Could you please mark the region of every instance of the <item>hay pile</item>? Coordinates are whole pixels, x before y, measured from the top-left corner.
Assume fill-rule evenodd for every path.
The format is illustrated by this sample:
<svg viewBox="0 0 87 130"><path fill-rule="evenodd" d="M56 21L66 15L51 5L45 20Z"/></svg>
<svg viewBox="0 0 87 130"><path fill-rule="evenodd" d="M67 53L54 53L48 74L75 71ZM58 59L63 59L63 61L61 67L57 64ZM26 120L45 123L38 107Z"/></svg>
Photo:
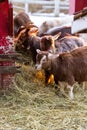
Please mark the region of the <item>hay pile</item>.
<svg viewBox="0 0 87 130"><path fill-rule="evenodd" d="M75 96L74 100L71 101L67 98L62 97L55 94L55 90L52 84L47 87L44 86L44 76L40 74L42 73L36 74L35 70L33 66L22 66L20 74L16 74L11 87L12 89L7 91L5 94L0 97L0 130L87 130L87 89L85 92L81 87L77 86L76 86L74 90Z"/></svg>

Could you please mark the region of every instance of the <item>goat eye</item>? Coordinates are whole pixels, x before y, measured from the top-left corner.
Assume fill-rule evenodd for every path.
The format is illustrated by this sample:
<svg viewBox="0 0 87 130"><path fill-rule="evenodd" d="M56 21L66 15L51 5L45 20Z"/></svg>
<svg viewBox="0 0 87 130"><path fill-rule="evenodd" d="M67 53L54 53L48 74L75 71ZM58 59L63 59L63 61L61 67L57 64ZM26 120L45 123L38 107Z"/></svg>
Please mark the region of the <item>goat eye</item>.
<svg viewBox="0 0 87 130"><path fill-rule="evenodd" d="M43 62L47 61L45 60L47 59L43 59Z"/></svg>

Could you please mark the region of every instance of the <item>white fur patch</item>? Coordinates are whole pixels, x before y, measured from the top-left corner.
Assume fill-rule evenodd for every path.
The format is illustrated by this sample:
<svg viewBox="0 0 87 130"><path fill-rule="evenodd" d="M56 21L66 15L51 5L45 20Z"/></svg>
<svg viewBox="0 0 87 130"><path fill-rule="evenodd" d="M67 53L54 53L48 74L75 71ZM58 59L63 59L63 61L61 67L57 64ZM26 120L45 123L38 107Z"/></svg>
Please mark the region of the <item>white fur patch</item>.
<svg viewBox="0 0 87 130"><path fill-rule="evenodd" d="M59 56L59 54L55 54L49 53L48 55L48 59L53 59Z"/></svg>
<svg viewBox="0 0 87 130"><path fill-rule="evenodd" d="M46 60L46 56L44 55L40 61L40 64L37 64L35 65L37 70L41 70L42 69L42 65Z"/></svg>
<svg viewBox="0 0 87 130"><path fill-rule="evenodd" d="M73 99L74 97L73 90L73 86L67 85L67 87L69 90L69 95L70 99Z"/></svg>

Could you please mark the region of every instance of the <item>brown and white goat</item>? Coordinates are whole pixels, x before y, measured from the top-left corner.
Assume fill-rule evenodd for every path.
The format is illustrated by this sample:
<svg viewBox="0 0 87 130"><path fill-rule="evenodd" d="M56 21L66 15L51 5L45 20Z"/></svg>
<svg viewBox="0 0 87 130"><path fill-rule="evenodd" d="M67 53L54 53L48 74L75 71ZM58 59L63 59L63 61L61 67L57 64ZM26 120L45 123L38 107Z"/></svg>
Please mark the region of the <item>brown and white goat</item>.
<svg viewBox="0 0 87 130"><path fill-rule="evenodd" d="M46 72L44 73L50 75L53 74L54 76L54 80L56 84L65 82L67 85L68 90L69 88L69 95L72 100L74 96L73 93L73 87L75 82L81 83L85 81L87 81L87 46L83 46L85 47L80 47L76 49L71 51L72 52L68 52L60 54L55 58L49 59L47 55L46 56L45 61L41 62L41 63L37 69L40 70L42 69Z"/></svg>
<svg viewBox="0 0 87 130"><path fill-rule="evenodd" d="M29 52L30 50L31 56L32 58L34 63L36 63L36 53L37 55L36 49L38 49L46 51L55 51L55 47L54 43L55 44L53 39L55 38L56 40L60 35L60 33L54 36L53 37L53 38L51 38L52 36L51 35L47 35L42 37L37 36L38 30L37 26L36 26L32 24L33 25L28 25L24 27L21 28L23 29L20 29L18 36L13 40L16 42L15 47L16 45L15 50L18 51L23 50L25 52Z"/></svg>

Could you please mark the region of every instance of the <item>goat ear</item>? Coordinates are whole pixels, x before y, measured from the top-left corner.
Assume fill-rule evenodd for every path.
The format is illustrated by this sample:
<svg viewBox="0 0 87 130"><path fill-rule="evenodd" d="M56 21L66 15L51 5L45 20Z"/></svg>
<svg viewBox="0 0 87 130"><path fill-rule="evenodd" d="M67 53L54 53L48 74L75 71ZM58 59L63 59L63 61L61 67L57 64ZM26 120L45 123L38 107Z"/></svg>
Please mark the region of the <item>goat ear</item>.
<svg viewBox="0 0 87 130"><path fill-rule="evenodd" d="M48 53L48 59L52 59L53 55L52 53Z"/></svg>
<svg viewBox="0 0 87 130"><path fill-rule="evenodd" d="M38 49L36 49L36 51L39 55L41 51Z"/></svg>
<svg viewBox="0 0 87 130"><path fill-rule="evenodd" d="M56 40L60 37L61 33L60 31L59 33L53 36L54 40Z"/></svg>

